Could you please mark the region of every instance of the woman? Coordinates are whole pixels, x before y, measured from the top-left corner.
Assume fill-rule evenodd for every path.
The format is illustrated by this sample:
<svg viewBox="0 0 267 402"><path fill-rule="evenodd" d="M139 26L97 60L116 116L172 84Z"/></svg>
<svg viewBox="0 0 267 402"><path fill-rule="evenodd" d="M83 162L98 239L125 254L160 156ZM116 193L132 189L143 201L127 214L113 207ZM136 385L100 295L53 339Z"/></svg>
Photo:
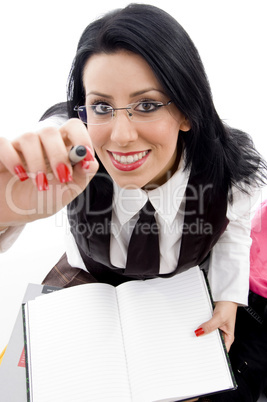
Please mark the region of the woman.
<svg viewBox="0 0 267 402"><path fill-rule="evenodd" d="M20 225L53 214L67 204L71 232L67 254L45 279L45 283L60 284L64 277L66 287L84 281L102 281L116 285L126 280L151 278L157 276L170 276L193 266L209 262L209 280L216 305L212 319L196 328L196 335L202 335L219 328L223 331L228 351L233 341L237 304L247 304L249 277L249 255L250 239L249 212L255 188L264 182L266 176L265 165L246 133L225 126L217 115L206 75L197 51L185 31L171 16L152 6L132 4L124 9L113 12L87 26L80 40L69 78L68 101L49 110L42 118L48 120L47 126L36 133L27 133L11 143L1 138L0 157L1 212L0 223L3 238ZM139 250L130 253L131 235L144 208L156 210L155 217L150 211L151 225L146 241L150 243L154 233L158 234L159 250L148 254L146 246L140 258L141 264L135 259ZM87 156L84 161L72 167L68 159L68 151L73 144L87 146ZM60 127L50 126L56 119L64 124ZM151 263L155 253L156 261Z"/></svg>

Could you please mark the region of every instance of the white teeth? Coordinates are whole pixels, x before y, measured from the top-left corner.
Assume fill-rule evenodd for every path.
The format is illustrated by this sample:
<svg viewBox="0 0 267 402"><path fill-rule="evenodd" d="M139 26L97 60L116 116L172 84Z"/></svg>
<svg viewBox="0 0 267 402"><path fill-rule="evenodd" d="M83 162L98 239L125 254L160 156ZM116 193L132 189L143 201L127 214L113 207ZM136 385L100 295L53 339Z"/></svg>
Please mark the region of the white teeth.
<svg viewBox="0 0 267 402"><path fill-rule="evenodd" d="M112 153L113 158L117 161L123 164L130 164L137 161L141 159L147 155L148 151L145 151L126 156L122 155L122 156L115 153Z"/></svg>
<svg viewBox="0 0 267 402"><path fill-rule="evenodd" d="M129 157L128 155L126 159L127 163L133 163L134 159L133 156L129 155Z"/></svg>

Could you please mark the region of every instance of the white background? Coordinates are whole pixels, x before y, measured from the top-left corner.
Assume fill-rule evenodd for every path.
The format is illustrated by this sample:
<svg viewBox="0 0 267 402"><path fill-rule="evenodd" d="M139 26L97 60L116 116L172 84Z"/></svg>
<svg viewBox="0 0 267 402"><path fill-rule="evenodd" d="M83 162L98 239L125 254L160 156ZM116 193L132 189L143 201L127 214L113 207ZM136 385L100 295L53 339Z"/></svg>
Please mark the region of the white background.
<svg viewBox="0 0 267 402"><path fill-rule="evenodd" d="M8 2L1 6L0 19L1 62L0 67L1 93L0 100L1 122L1 135L12 139L32 127L48 107L57 102L65 100L66 82L78 40L84 28L96 17L111 9L127 5L129 1L53 0L40 1L17 0ZM266 98L267 90L267 67L266 44L267 33L265 0L216 0L156 0L145 2L161 7L174 16L186 29L198 48L211 84L215 104L220 117L229 124L250 133L258 149L267 159L266 130L267 104ZM25 290L28 282L39 283L64 251L64 212L54 217L30 224L10 250L0 256L0 352L7 343Z"/></svg>

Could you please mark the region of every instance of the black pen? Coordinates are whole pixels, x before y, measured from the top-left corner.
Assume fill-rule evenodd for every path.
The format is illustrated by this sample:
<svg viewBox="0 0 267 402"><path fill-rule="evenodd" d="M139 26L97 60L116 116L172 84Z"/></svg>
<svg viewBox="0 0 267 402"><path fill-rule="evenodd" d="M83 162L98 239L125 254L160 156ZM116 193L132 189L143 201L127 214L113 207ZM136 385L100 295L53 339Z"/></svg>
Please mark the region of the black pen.
<svg viewBox="0 0 267 402"><path fill-rule="evenodd" d="M83 160L87 153L86 147L82 145L76 145L78 146L74 146L70 149L69 154L68 156L72 166Z"/></svg>

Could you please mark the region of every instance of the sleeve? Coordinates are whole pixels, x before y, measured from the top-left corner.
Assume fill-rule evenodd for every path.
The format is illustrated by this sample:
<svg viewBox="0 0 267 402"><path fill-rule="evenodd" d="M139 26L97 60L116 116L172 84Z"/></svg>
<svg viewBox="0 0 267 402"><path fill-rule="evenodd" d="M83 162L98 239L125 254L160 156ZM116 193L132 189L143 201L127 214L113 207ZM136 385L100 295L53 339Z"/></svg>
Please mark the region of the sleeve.
<svg viewBox="0 0 267 402"><path fill-rule="evenodd" d="M24 229L25 225L21 225L19 226L15 226L7 228L7 230L0 234L0 253L2 253L8 250L16 240L19 236L23 229Z"/></svg>
<svg viewBox="0 0 267 402"><path fill-rule="evenodd" d="M84 270L85 272L89 272L88 271L85 266L81 256L74 238L72 234L69 229L65 236L66 252L67 259L69 264L73 267L76 268L80 268Z"/></svg>
<svg viewBox="0 0 267 402"><path fill-rule="evenodd" d="M228 203L227 215L229 222L227 228L211 251L208 276L209 283L214 301L232 301L242 305L247 305L249 288L250 258L251 234L251 221L252 215L256 208L260 195L259 189L252 192L254 193L249 195L235 188L233 190L233 204Z"/></svg>
<svg viewBox="0 0 267 402"><path fill-rule="evenodd" d="M43 128L50 127L59 127L65 123L68 119L67 116L58 115L54 115L44 120L38 122L35 126L33 130L36 131L37 131Z"/></svg>

